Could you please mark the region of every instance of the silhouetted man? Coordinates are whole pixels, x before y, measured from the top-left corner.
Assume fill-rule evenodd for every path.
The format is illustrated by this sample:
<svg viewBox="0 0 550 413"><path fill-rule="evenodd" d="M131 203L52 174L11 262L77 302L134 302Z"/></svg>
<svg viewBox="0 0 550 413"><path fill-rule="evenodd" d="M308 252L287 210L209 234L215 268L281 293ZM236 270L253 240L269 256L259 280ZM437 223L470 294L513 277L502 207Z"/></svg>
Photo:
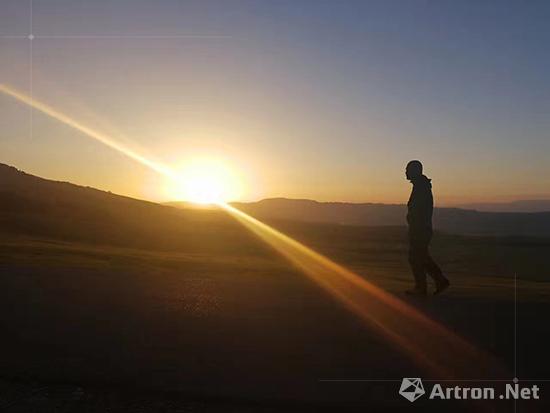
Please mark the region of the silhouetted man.
<svg viewBox="0 0 550 413"><path fill-rule="evenodd" d="M429 246L432 236L432 227L433 199L431 181L423 173L423 167L420 161L416 160L412 160L407 164L406 171L406 178L414 185L407 205L408 207L407 220L409 228L408 234L409 238L409 261L415 280L415 288L407 291L408 294L425 296L427 293L426 273L434 279L436 288L434 294L438 294L447 288L450 284L448 280L442 273L440 268L431 257L429 253Z"/></svg>

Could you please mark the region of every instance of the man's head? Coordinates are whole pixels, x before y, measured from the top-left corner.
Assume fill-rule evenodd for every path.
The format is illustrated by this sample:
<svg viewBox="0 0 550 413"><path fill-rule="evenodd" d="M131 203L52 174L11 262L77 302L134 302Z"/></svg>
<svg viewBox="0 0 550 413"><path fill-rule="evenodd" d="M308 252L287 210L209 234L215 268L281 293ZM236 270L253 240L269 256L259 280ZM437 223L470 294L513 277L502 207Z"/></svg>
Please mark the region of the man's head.
<svg viewBox="0 0 550 413"><path fill-rule="evenodd" d="M423 172L423 167L421 162L417 160L412 160L407 164L406 169L406 177L408 180L412 180L416 178L421 176Z"/></svg>

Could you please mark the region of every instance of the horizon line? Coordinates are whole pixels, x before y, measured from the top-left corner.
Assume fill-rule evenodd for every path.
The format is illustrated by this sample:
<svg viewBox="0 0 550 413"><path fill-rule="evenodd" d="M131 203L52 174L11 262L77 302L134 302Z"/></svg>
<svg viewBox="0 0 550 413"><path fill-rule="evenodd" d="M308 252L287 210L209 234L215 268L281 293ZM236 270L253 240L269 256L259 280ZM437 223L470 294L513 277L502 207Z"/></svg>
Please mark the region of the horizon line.
<svg viewBox="0 0 550 413"><path fill-rule="evenodd" d="M303 197L293 197L277 195L254 199L236 200L227 201L227 203L239 203L252 204L265 201L280 200L313 202L319 204L337 204L360 205L406 206L406 202L361 201L331 200L319 199ZM92 189L119 196L134 199L140 201L155 203L160 205L173 203L177 203L195 205L200 205L188 200L167 199L165 200L159 199L150 199L129 194L114 192L110 190L75 182L70 180L51 178L33 174L10 164L0 162L1 166L12 168L21 173L52 182L67 183L80 187ZM480 205L507 205L520 202L550 202L550 195L546 196L538 197L513 199L505 201L476 201L454 202L442 202L434 208L444 208L475 209L465 207L469 206ZM507 211L518 213L531 213L520 211ZM491 211L482 211L485 212L493 212Z"/></svg>

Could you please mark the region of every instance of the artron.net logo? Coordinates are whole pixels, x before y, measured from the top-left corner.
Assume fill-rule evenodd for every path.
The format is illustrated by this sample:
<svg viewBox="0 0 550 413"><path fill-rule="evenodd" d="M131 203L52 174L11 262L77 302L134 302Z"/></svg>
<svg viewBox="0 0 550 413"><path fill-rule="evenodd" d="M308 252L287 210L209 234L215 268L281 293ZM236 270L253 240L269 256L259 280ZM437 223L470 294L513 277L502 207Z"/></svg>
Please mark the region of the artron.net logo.
<svg viewBox="0 0 550 413"><path fill-rule="evenodd" d="M443 386L439 383L433 384L428 396L430 400L434 399L445 400L490 400L494 399L507 400L536 400L540 399L540 389L539 385L521 386L515 378L512 383L507 383L502 391L498 392L494 387L467 387L455 385L456 386ZM399 394L410 402L414 402L426 393L421 378L403 378L399 390Z"/></svg>

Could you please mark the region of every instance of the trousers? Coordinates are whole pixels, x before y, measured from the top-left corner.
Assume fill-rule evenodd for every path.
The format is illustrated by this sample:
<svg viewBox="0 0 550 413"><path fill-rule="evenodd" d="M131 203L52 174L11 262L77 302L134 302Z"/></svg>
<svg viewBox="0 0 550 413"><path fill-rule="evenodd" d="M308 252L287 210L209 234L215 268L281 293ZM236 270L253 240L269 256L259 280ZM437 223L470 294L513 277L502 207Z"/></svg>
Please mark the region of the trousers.
<svg viewBox="0 0 550 413"><path fill-rule="evenodd" d="M431 256L429 252L429 246L432 236L432 230L412 231L409 230L409 252L408 259L414 277L415 283L417 289L426 290L427 287L426 274L433 278L436 283L441 283L446 281L441 269Z"/></svg>

